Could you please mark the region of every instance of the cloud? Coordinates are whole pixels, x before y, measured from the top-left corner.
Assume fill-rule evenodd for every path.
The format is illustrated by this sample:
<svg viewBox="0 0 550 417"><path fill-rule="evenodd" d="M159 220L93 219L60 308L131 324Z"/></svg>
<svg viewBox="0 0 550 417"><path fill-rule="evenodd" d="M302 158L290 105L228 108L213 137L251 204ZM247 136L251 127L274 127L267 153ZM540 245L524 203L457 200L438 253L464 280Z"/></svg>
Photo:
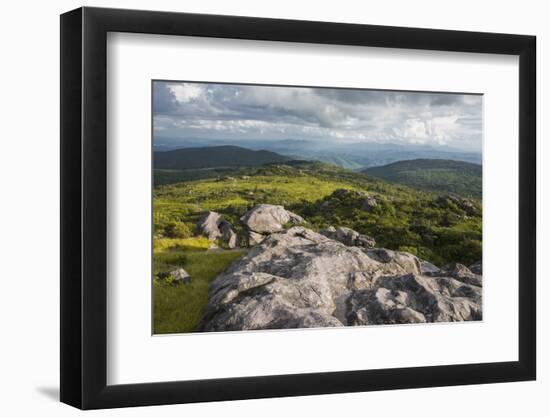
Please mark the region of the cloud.
<svg viewBox="0 0 550 417"><path fill-rule="evenodd" d="M154 83L153 88L153 112L156 114L169 114L173 112L177 107L177 98L169 88L164 84Z"/></svg>
<svg viewBox="0 0 550 417"><path fill-rule="evenodd" d="M451 146L470 149L481 148L482 126L482 96L476 95L347 89L280 87L206 83L155 82L153 88L154 131L161 135L183 138L208 137L214 139L311 139L331 141L364 141L416 143Z"/></svg>
<svg viewBox="0 0 550 417"><path fill-rule="evenodd" d="M194 99L199 98L203 93L203 88L197 84L182 83L178 84L169 84L165 87L173 94L176 99L178 103L187 103Z"/></svg>

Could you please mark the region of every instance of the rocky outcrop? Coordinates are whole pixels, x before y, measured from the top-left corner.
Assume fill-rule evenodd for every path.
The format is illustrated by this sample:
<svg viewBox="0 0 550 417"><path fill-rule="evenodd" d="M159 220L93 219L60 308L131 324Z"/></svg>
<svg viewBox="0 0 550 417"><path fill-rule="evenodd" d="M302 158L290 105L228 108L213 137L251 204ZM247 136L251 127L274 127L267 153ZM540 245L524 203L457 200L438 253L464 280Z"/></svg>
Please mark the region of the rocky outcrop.
<svg viewBox="0 0 550 417"><path fill-rule="evenodd" d="M474 215L479 211L471 200L452 195L441 195L435 200L436 204L442 207L448 207L450 202L455 205L462 210L468 215Z"/></svg>
<svg viewBox="0 0 550 417"><path fill-rule="evenodd" d="M288 230L270 235L212 282L209 292L209 302L199 328L200 331L219 331L315 327L476 320L481 320L481 287L449 275L435 276L424 275L425 267L421 260L411 254L383 249L367 249L345 244L303 227L293 227Z"/></svg>
<svg viewBox="0 0 550 417"><path fill-rule="evenodd" d="M237 243L237 234L233 231L231 223L227 222L218 212L209 211L201 216L197 224L197 226L199 233L208 238L212 243L219 239L224 243L224 245L231 249L236 247Z"/></svg>
<svg viewBox="0 0 550 417"><path fill-rule="evenodd" d="M321 230L320 233L325 236L338 241L348 246L355 246L367 248L373 248L376 244L375 239L367 235L361 234L352 229L345 227L338 227L336 228L331 226L331 227Z"/></svg>
<svg viewBox="0 0 550 417"><path fill-rule="evenodd" d="M348 324L357 325L382 324L393 324L481 320L481 291L478 287L468 286L450 277L430 277L408 274L397 277L384 277L379 279L375 287L367 290L353 292L348 301Z"/></svg>
<svg viewBox="0 0 550 417"><path fill-rule="evenodd" d="M266 204L261 204L256 206L239 219L247 229L248 233L248 242L250 246L260 243L267 235L274 233L283 231L285 225L290 223L295 224L304 223L304 219L298 215L287 210L283 206Z"/></svg>

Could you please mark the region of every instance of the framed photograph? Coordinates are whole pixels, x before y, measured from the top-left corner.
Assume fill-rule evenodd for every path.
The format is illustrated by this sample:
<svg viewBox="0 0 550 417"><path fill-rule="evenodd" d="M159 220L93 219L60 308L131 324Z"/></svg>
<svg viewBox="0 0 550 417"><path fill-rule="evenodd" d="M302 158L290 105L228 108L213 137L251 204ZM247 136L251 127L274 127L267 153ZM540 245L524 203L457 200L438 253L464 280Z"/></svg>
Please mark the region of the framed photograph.
<svg viewBox="0 0 550 417"><path fill-rule="evenodd" d="M92 8L83 8L61 15L61 401L83 409L181 403L532 380L536 377L536 249L535 37L531 36L242 17Z"/></svg>

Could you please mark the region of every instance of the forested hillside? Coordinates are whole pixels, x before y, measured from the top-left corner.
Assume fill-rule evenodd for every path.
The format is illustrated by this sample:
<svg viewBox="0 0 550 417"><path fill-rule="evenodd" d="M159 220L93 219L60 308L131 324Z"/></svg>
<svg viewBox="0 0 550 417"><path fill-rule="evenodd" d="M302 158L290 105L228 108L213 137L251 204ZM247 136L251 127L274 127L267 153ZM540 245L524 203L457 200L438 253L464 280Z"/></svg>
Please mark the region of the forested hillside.
<svg viewBox="0 0 550 417"><path fill-rule="evenodd" d="M220 146L193 148L187 148L154 153L154 169L181 170L220 167L254 166L287 161L292 158L280 155L274 152L263 150L252 150L236 146L226 146Z"/></svg>
<svg viewBox="0 0 550 417"><path fill-rule="evenodd" d="M416 159L412 160L400 161L382 166L369 168L362 171L370 175L423 190L448 193L453 193L468 197L482 198L482 165L459 161L438 159Z"/></svg>

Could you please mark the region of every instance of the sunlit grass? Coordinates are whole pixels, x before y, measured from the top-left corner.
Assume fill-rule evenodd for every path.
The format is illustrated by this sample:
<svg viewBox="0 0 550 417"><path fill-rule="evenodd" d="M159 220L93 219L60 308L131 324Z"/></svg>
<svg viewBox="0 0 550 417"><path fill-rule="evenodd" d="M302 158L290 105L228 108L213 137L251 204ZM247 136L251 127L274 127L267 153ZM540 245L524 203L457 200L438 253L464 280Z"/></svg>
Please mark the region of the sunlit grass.
<svg viewBox="0 0 550 417"><path fill-rule="evenodd" d="M184 250L206 250L210 246L210 242L207 238L201 237L194 237L190 238L181 239L173 238L166 238L154 239L153 245L153 249L155 254L159 254L168 250L169 249L178 248Z"/></svg>
<svg viewBox="0 0 550 417"><path fill-rule="evenodd" d="M204 246L209 244L208 240L203 238L192 238L190 239L159 239L154 253L154 272L155 276L162 272L167 272L180 267L185 269L192 277L191 284L174 285L155 278L153 290L153 321L155 334L178 333L193 332L199 323L208 300L208 285L219 274L228 268L230 264L244 254L245 250L225 251L206 251Z"/></svg>

